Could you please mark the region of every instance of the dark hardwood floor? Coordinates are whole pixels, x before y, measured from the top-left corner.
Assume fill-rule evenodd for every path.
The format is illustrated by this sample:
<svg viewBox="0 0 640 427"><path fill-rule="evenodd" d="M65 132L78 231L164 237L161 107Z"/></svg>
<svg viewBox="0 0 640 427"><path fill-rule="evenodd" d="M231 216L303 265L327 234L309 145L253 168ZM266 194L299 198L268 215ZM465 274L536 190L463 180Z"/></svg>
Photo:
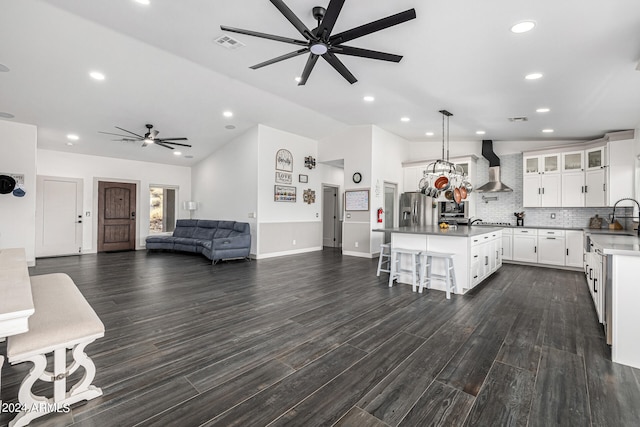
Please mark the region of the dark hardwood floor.
<svg viewBox="0 0 640 427"><path fill-rule="evenodd" d="M75 407L67 414L54 414L31 424L54 426L205 426L324 425L355 426L504 426L640 426L640 371L612 363L582 273L505 264L499 271L467 295L446 300L443 292L413 293L407 284L387 288L387 276L375 277L376 260L340 256L340 251L326 251L255 261L230 261L213 266L202 256L161 252L124 252L38 260L30 275L68 272L104 322L107 335L86 348L98 368L95 384L103 389L104 396ZM14 402L18 386L29 366L5 364L2 374L2 401ZM6 424L13 414L0 414L0 425Z"/></svg>

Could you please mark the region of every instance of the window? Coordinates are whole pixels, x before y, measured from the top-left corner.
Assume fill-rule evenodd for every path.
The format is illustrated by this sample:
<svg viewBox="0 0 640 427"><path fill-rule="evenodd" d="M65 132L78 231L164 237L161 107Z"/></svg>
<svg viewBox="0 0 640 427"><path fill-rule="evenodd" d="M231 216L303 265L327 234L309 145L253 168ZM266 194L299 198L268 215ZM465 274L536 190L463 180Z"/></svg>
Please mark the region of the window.
<svg viewBox="0 0 640 427"><path fill-rule="evenodd" d="M177 200L177 188L172 187L154 186L150 186L150 226L149 230L150 234L166 232L171 232L175 229Z"/></svg>

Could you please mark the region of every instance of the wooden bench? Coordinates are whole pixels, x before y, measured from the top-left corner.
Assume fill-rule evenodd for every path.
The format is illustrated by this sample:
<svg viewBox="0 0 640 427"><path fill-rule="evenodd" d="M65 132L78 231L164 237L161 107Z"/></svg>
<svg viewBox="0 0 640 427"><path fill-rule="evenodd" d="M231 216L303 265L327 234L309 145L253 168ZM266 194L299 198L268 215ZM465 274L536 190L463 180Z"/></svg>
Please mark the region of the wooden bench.
<svg viewBox="0 0 640 427"><path fill-rule="evenodd" d="M31 277L31 289L33 297L35 312L29 319L29 330L25 333L8 337L7 342L7 359L12 364L30 362L34 365L21 384L18 393L18 400L23 410L9 423L10 427L26 426L34 419L55 411L68 411L69 406L80 401L92 399L102 395L102 390L92 385L96 370L93 362L84 352L85 347L98 338L104 336L104 325L78 289L70 277L65 274L58 273ZM33 395L31 388L37 380L53 383L53 396L49 397ZM67 393L66 388L67 377L79 369L84 368L84 375ZM53 353L53 372L47 370L47 356ZM67 349L71 350L73 361L67 366Z"/></svg>

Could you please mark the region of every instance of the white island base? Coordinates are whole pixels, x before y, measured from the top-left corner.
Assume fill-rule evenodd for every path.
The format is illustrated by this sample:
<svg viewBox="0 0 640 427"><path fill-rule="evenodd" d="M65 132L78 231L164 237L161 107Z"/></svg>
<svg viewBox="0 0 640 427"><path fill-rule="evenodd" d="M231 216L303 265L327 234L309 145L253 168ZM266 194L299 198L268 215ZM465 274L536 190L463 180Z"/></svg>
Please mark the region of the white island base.
<svg viewBox="0 0 640 427"><path fill-rule="evenodd" d="M427 226L425 227L399 228L386 230L391 232L391 247L449 253L454 254L453 259L456 281L454 293L459 294L464 294L502 266L502 241L501 230L497 228L493 229L482 228L477 231L469 227L460 227L456 230L441 230L436 226ZM432 275L445 275L445 260L433 258ZM434 278L429 289L444 291L446 287L443 279ZM400 275L398 282L408 284L412 283L411 275L405 273ZM406 269L410 268L408 258L401 259L401 268Z"/></svg>

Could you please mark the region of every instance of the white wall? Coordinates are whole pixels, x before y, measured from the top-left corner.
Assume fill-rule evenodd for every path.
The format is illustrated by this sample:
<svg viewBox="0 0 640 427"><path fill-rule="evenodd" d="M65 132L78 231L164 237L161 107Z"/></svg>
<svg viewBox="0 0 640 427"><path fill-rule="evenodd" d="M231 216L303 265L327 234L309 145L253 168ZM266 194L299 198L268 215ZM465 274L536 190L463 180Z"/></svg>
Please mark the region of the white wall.
<svg viewBox="0 0 640 427"><path fill-rule="evenodd" d="M199 202L199 208L195 213L194 218L218 220L231 220L250 223L252 242L251 254L256 254L257 220L249 217L249 213L259 215L257 199L258 191L258 127L254 127L225 145L192 168L192 178L193 200Z"/></svg>
<svg viewBox="0 0 640 427"><path fill-rule="evenodd" d="M396 183L398 190L395 206L397 211L399 200L399 194L402 192L404 175L402 166L402 162L406 160L409 152L409 145L408 141L393 134L373 125L372 142L372 179L371 200L370 221L372 229L378 227L377 218L377 209L384 207L384 182ZM370 247L370 253L379 253L380 245L383 241L384 235L379 232L371 232Z"/></svg>
<svg viewBox="0 0 640 427"><path fill-rule="evenodd" d="M189 218L189 212L182 210L182 202L191 200L191 169L186 167L85 155L38 149L37 154L37 175L77 178L84 179L83 212L89 212L91 216L83 221L83 253L95 253L97 249L97 181L133 182L137 184L137 201L136 248L143 248L148 234L150 206L149 201L149 186L154 185L164 185L178 187L178 218Z"/></svg>
<svg viewBox="0 0 640 427"><path fill-rule="evenodd" d="M36 156L37 130L35 126L0 120L0 174L24 174L24 189L27 193L23 198L16 197L11 194L0 195L0 248L25 248L28 265L35 265L35 242L36 180Z"/></svg>

